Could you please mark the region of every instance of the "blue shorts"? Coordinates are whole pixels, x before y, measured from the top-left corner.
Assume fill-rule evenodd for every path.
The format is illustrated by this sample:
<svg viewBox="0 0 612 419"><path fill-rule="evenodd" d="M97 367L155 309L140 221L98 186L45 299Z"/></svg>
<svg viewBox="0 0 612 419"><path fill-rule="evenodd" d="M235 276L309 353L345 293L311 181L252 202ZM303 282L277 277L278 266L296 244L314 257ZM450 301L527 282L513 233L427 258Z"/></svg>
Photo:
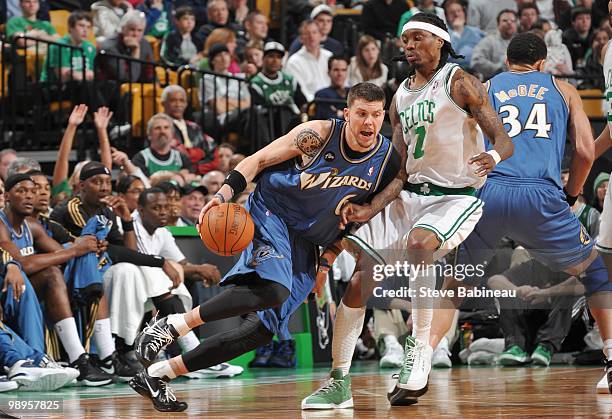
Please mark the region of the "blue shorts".
<svg viewBox="0 0 612 419"><path fill-rule="evenodd" d="M457 264L480 264L490 261L501 238L506 236L527 249L532 256L546 265L554 271L563 271L586 260L592 252L594 242L571 210L565 199L564 193L549 182L538 179L509 179L491 178L479 191L478 196L484 203L483 214L474 230L458 249ZM603 284L585 284L586 287L600 289Z"/></svg>
<svg viewBox="0 0 612 419"><path fill-rule="evenodd" d="M277 334L283 339L288 333L288 324L291 314L297 310L311 292L314 286L316 275L316 267L318 260L318 248L310 242L304 240L296 233L289 230L283 220L269 211L261 200L256 199L251 195L246 205L255 225L254 240L242 253L236 265L227 273L222 282L231 282L233 276L255 273L262 279L280 283L290 291L290 295L280 307L259 311L258 315L264 324L272 333Z"/></svg>

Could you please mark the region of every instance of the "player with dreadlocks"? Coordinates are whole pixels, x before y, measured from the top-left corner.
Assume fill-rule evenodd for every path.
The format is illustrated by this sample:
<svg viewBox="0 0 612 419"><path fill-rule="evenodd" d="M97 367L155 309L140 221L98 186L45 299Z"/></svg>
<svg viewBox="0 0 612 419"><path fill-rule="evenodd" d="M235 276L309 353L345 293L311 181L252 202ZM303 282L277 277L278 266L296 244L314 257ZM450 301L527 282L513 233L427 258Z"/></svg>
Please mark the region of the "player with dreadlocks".
<svg viewBox="0 0 612 419"><path fill-rule="evenodd" d="M367 223L334 246L324 251L315 289L319 289L326 279L326 271L342 246L357 258L357 267L337 312L333 333L331 378L325 385L302 401L302 409L353 408L349 371L354 348L362 329L366 304L375 286L372 273L362 262L367 255L376 259L379 264L393 265L407 260L412 268L409 286L418 292L412 295L413 332L405 344L405 359L394 388L388 395L391 405L413 403L426 392L433 350L429 343L434 304L427 291L435 288L435 270L427 267L461 243L474 228L482 213L482 201L476 197L476 189L482 186L488 173L501 161L513 155L513 146L481 82L447 60L449 56L457 57L450 44L450 37L444 22L434 14L418 13L405 24L401 34L405 57L412 67L409 77L399 86L390 106L390 117L393 128L393 143L402 157L402 167L397 177L367 205L347 204L342 210L343 222ZM494 147L485 153L483 131Z"/></svg>

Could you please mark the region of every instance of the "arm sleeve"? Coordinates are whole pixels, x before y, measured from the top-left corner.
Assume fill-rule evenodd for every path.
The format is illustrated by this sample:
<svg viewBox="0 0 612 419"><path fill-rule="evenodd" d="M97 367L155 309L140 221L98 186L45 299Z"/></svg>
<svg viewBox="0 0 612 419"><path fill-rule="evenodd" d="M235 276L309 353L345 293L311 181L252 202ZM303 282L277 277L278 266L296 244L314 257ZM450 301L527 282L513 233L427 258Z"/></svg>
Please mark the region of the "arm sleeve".
<svg viewBox="0 0 612 419"><path fill-rule="evenodd" d="M165 261L163 257L144 254L120 245L113 244L109 244L108 249L108 253L113 263L119 263L124 262L131 263L138 266L145 266L162 268Z"/></svg>

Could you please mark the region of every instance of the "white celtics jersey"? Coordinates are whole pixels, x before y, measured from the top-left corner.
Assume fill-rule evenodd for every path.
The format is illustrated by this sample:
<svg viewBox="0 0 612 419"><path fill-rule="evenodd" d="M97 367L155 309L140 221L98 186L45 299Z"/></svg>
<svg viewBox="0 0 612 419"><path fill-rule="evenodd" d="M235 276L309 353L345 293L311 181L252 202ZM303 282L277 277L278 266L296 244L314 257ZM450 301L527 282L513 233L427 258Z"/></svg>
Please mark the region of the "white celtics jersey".
<svg viewBox="0 0 612 419"><path fill-rule="evenodd" d="M612 41L609 41L606 49L606 53L604 58L603 69L605 81L605 87L606 107L607 123L611 133L612 133Z"/></svg>
<svg viewBox="0 0 612 419"><path fill-rule="evenodd" d="M409 89L409 78L402 83L396 93L396 104L404 135L404 140L408 147L408 151L406 167L410 183L416 184L425 182L448 188L481 187L485 179L474 174L474 169L468 165L468 160L473 156L485 151L483 134L476 122L469 114L458 106L450 97L450 87L453 75L460 66L448 63L439 70L427 84L416 90Z"/></svg>

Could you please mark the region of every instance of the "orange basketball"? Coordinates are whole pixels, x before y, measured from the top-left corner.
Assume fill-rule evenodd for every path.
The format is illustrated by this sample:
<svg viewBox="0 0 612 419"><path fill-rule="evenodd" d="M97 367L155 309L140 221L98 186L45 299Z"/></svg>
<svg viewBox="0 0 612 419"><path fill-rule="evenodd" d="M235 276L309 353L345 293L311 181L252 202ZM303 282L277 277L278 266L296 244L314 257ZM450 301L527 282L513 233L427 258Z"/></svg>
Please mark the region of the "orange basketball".
<svg viewBox="0 0 612 419"><path fill-rule="evenodd" d="M213 252L222 256L232 256L238 254L248 246L253 239L254 233L254 224L250 215L246 209L242 206L234 203L226 203L213 207L207 211L203 218L203 222L199 227L199 233L202 240L207 247Z"/></svg>

